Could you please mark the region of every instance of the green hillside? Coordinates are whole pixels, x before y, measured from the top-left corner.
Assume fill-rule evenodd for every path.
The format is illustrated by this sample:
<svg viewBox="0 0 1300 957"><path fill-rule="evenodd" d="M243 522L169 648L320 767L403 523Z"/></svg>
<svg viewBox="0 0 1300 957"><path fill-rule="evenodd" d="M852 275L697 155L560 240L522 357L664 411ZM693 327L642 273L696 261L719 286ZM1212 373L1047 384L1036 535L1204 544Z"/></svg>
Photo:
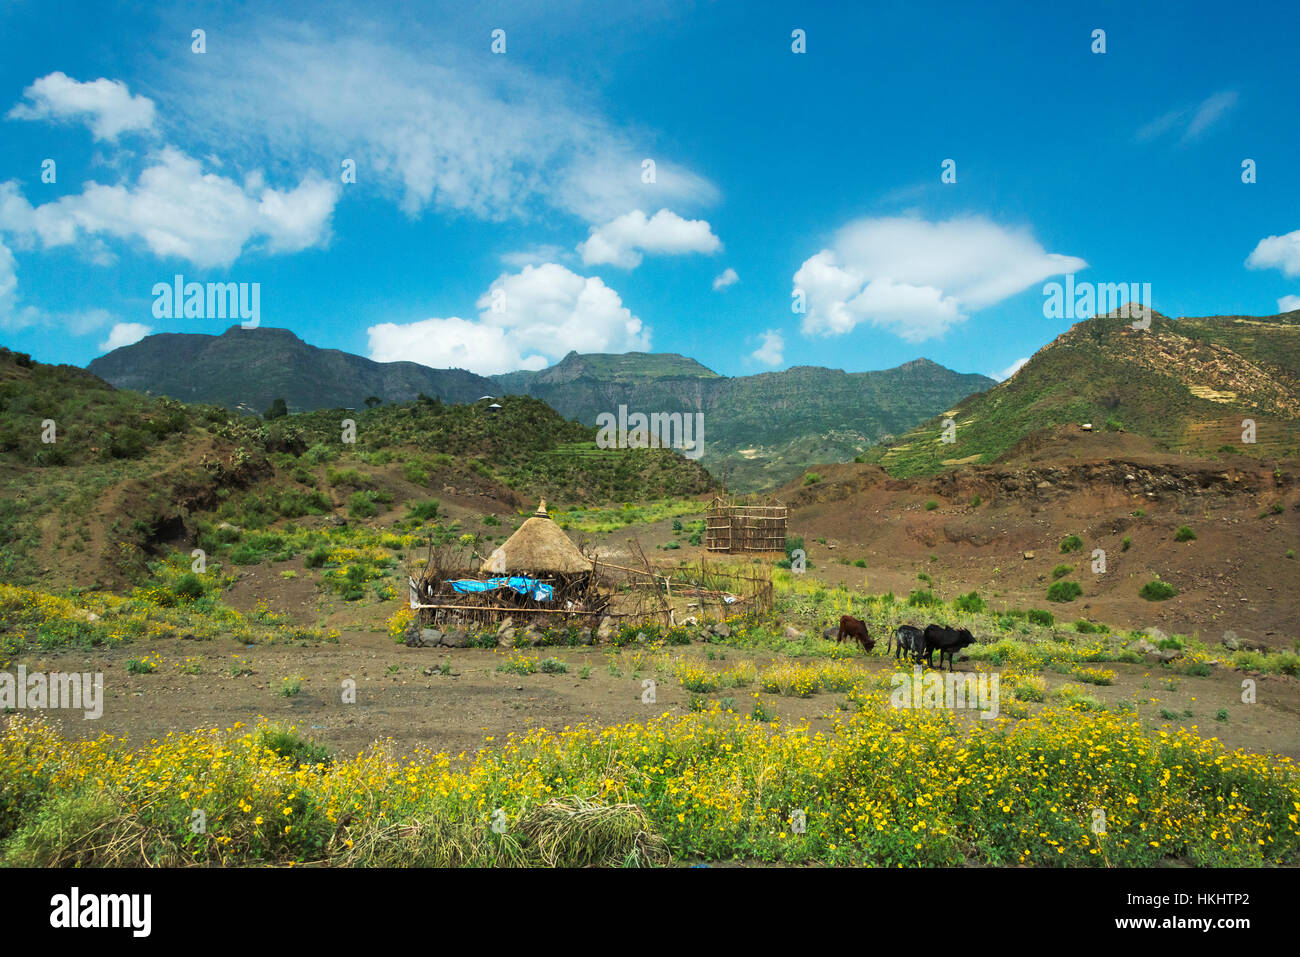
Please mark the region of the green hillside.
<svg viewBox="0 0 1300 957"><path fill-rule="evenodd" d="M1118 428L1150 438L1167 450L1205 452L1244 450L1241 421L1248 417L1256 422L1257 440L1250 452L1259 456L1300 455L1300 312L1262 318L1237 316L1173 319L1154 313L1150 330L1134 330L1129 320L1103 316L1079 323L1039 351L1012 379L951 407L957 440L950 445L941 441L944 414L939 414L894 440L871 449L864 458L902 476L935 472L956 463L993 461L1031 434L1052 426L1090 422L1097 428Z"/></svg>
<svg viewBox="0 0 1300 957"><path fill-rule="evenodd" d="M358 518L432 498L448 486L482 499L486 510L548 498L562 506L705 495L715 484L702 466L666 449L597 450L594 429L565 419L540 400L523 396L503 397L496 412L485 402L454 404L431 398L356 410L340 408L288 415L269 422L212 405L194 405L115 388L82 369L36 363L27 355L0 348L0 581L117 585L143 577L149 559L164 542L185 540L220 516L249 527L335 512ZM355 442L345 441L346 419L355 427Z"/></svg>

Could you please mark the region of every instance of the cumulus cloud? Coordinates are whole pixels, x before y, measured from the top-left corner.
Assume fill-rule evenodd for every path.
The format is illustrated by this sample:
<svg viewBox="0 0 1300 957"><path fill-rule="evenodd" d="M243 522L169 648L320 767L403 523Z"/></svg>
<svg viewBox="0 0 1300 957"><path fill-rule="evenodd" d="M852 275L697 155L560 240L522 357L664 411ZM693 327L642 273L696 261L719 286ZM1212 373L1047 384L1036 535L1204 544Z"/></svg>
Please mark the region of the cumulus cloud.
<svg viewBox="0 0 1300 957"><path fill-rule="evenodd" d="M784 338L779 331L770 329L761 334L761 346L750 355L756 360L766 365L773 367L780 365L783 361Z"/></svg>
<svg viewBox="0 0 1300 957"><path fill-rule="evenodd" d="M717 276L713 281L712 287L714 291L722 291L740 280L735 268L728 267L724 272Z"/></svg>
<svg viewBox="0 0 1300 957"><path fill-rule="evenodd" d="M200 266L229 265L252 242L261 242L272 253L290 253L327 242L332 213L339 196L339 186L311 173L290 191L267 188L259 175L250 176L242 186L231 179L202 171L200 162L169 146L153 157L134 185L87 184L82 192L33 208L18 192L15 183L0 184L0 230L39 236L45 248L73 243L79 232L90 236L103 235L143 242L156 256L178 256Z"/></svg>
<svg viewBox="0 0 1300 957"><path fill-rule="evenodd" d="M1137 139L1150 142L1172 132L1181 130L1180 141L1185 143L1195 139L1225 116L1237 104L1238 94L1234 91L1224 91L1213 94L1199 103L1173 110L1144 125L1137 131Z"/></svg>
<svg viewBox="0 0 1300 957"><path fill-rule="evenodd" d="M1278 268L1289 278L1300 274L1300 229L1280 236L1270 236L1260 241L1245 262L1247 267L1253 269Z"/></svg>
<svg viewBox="0 0 1300 957"><path fill-rule="evenodd" d="M711 254L721 248L721 242L713 232L708 222L703 220L688 220L665 208L648 217L640 208L624 214L601 226L591 227L589 237L577 247L585 265L609 264L630 269L640 265L644 253L678 255L690 253Z"/></svg>
<svg viewBox="0 0 1300 957"><path fill-rule="evenodd" d="M155 120L155 107L153 101L141 95L132 95L124 82L102 78L87 82L78 82L59 72L54 72L33 82L23 93L24 102L17 103L6 116L11 119L64 121L77 120L86 122L96 140L114 140L124 132L135 130L152 130Z"/></svg>
<svg viewBox="0 0 1300 957"><path fill-rule="evenodd" d="M650 348L650 330L623 304L618 294L596 277L583 277L554 262L536 266L526 266L521 272L499 276L477 302L478 319L432 318L407 324L385 323L368 328L369 356L376 361L412 360L436 368L461 367L486 376L521 369L539 370L574 349L580 352L613 352L644 351Z"/></svg>
<svg viewBox="0 0 1300 957"><path fill-rule="evenodd" d="M33 327L51 327L58 328L71 335L84 335L113 321L109 311L100 308L64 313L48 313L30 304L22 304L18 290L17 265L12 252L8 246L0 241L0 329L11 332Z"/></svg>
<svg viewBox="0 0 1300 957"><path fill-rule="evenodd" d="M17 266L11 249L0 241L0 327L10 331L23 328L34 323L35 317L30 310L20 310L18 306L18 297Z"/></svg>
<svg viewBox="0 0 1300 957"><path fill-rule="evenodd" d="M519 269L529 265L541 265L548 262L553 262L572 256L571 252L557 245L551 244L541 244L531 248L513 251L501 255L501 261L507 265Z"/></svg>
<svg viewBox="0 0 1300 957"><path fill-rule="evenodd" d="M1300 309L1300 296L1294 295L1288 295L1279 299L1277 304L1279 313L1284 313Z"/></svg>
<svg viewBox="0 0 1300 957"><path fill-rule="evenodd" d="M107 352L133 344L153 332L152 327L139 323L117 323L111 329L106 340L99 344L100 351Z"/></svg>
<svg viewBox="0 0 1300 957"><path fill-rule="evenodd" d="M185 118L189 134L217 149L233 141L271 156L306 155L337 169L342 143L356 162L358 180L394 196L411 217L429 209L461 211L484 219L526 218L556 208L595 223L650 204L679 206L715 201L717 188L652 145L655 137L619 128L585 104L583 95L562 83L537 75L508 57L495 57L487 70L481 56L432 41L394 40L354 32L332 37L309 27L269 29L252 27L223 36L223 42L241 68L216 75L195 57L182 55L167 63L164 82L192 105ZM644 176L643 160L655 161L653 183Z"/></svg>
<svg viewBox="0 0 1300 957"><path fill-rule="evenodd" d="M1029 357L1024 357L1017 360L999 373L995 373L991 376L999 381L1004 381L1012 377L1029 361Z"/></svg>
<svg viewBox="0 0 1300 957"><path fill-rule="evenodd" d="M978 216L931 223L911 216L860 219L840 229L831 246L808 258L794 275L794 287L805 295L805 311L801 329L806 335L841 335L864 323L881 327L908 341L921 341L941 335L951 326L966 319L968 313L1000 302L1051 276L1087 268L1084 259L1046 252L1027 229L1007 229Z"/></svg>

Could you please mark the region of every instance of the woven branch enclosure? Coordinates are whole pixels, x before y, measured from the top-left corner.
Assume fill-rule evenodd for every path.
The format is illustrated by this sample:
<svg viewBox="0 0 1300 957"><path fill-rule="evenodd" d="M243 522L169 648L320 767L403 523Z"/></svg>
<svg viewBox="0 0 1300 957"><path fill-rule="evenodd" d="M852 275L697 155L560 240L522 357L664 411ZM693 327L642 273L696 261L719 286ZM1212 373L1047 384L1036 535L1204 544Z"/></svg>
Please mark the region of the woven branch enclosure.
<svg viewBox="0 0 1300 957"><path fill-rule="evenodd" d="M706 513L705 541L706 551L729 554L756 552L761 553L784 553L788 527L788 509L779 503L754 504L720 498L714 498Z"/></svg>

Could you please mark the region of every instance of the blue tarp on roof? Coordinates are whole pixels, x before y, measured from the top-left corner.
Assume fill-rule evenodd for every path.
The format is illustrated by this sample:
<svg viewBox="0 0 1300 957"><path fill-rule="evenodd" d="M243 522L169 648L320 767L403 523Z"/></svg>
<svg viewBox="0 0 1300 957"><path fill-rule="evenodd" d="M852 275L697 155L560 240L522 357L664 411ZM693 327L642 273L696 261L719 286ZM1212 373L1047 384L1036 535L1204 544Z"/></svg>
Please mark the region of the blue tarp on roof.
<svg viewBox="0 0 1300 957"><path fill-rule="evenodd" d="M553 587L531 578L519 576L493 578L485 581L471 580L456 580L449 583L457 593L479 593L507 587L519 594L540 602L548 602L553 600Z"/></svg>

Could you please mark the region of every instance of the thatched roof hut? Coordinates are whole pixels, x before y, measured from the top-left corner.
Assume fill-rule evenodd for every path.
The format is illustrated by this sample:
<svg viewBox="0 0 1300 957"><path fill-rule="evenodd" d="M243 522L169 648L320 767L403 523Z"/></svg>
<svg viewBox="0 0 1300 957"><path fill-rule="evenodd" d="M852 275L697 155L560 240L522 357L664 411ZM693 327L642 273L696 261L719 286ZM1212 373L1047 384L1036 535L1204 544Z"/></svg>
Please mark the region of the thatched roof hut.
<svg viewBox="0 0 1300 957"><path fill-rule="evenodd" d="M500 556L504 555L504 569L513 574L519 573L573 575L592 572L592 562L585 558L565 533L546 513L544 499L535 514L529 518L481 565L480 573L499 573L503 570Z"/></svg>

